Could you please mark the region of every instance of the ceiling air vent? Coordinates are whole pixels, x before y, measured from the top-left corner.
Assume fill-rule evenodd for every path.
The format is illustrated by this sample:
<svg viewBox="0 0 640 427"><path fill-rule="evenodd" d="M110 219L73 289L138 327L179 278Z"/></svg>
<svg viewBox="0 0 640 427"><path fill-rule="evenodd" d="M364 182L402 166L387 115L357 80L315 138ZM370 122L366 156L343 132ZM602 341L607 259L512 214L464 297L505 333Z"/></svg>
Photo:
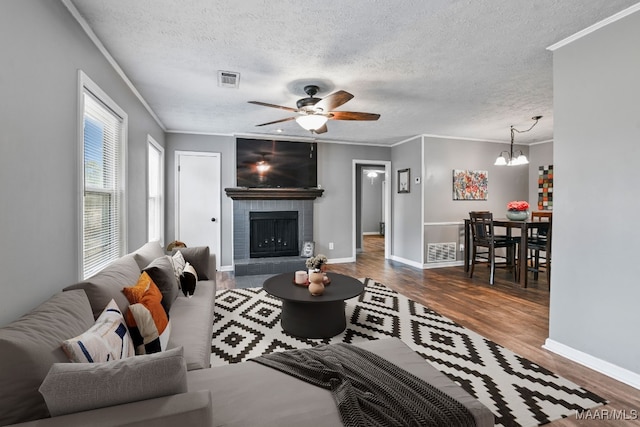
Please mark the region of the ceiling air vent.
<svg viewBox="0 0 640 427"><path fill-rule="evenodd" d="M227 71L223 71L219 70L218 73L218 86L223 87L234 88L238 88L239 84L240 73L236 72Z"/></svg>

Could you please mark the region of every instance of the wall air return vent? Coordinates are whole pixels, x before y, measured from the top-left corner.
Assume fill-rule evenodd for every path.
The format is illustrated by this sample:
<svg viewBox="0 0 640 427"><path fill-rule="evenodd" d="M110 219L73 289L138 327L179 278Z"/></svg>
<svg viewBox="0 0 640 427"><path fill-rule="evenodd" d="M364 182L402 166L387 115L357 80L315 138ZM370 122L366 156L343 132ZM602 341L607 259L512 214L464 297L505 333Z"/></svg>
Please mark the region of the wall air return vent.
<svg viewBox="0 0 640 427"><path fill-rule="evenodd" d="M450 243L443 243L427 244L427 263L439 262L446 261L456 261L456 245L455 241Z"/></svg>
<svg viewBox="0 0 640 427"><path fill-rule="evenodd" d="M240 73L236 72L218 70L218 86L223 87L234 88L238 88L239 84Z"/></svg>

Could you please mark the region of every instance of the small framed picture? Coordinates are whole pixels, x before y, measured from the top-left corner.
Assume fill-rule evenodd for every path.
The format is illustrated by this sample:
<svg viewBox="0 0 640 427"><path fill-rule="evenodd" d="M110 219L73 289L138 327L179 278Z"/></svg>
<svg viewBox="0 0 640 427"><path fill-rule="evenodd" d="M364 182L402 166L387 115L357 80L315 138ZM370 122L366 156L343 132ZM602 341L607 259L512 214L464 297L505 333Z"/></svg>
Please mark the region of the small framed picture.
<svg viewBox="0 0 640 427"><path fill-rule="evenodd" d="M411 169L408 168L404 169L398 170L398 193L409 193L410 191L410 170Z"/></svg>
<svg viewBox="0 0 640 427"><path fill-rule="evenodd" d="M300 254L301 257L312 257L314 254L314 249L315 245L314 242L310 241L307 241L303 242Z"/></svg>

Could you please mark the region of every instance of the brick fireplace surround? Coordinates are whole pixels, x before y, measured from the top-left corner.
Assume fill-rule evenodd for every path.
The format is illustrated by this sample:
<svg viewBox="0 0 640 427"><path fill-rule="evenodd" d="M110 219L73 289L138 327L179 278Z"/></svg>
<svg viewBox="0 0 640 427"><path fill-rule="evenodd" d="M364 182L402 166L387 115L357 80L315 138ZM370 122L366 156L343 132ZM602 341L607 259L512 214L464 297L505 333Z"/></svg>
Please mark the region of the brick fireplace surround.
<svg viewBox="0 0 640 427"><path fill-rule="evenodd" d="M226 189L227 195L233 198L233 231L235 276L273 274L306 269L305 264L306 258L298 256L255 258L250 258L250 233L249 222L250 212L293 211L298 211L298 243L300 249L304 241L313 241L313 200L318 195L322 195L321 191L314 189L304 192L309 194L300 200L299 190L296 194L282 194L274 195L270 193L269 189L256 189L248 194L244 190L239 197L236 189ZM293 199L288 197L298 197Z"/></svg>

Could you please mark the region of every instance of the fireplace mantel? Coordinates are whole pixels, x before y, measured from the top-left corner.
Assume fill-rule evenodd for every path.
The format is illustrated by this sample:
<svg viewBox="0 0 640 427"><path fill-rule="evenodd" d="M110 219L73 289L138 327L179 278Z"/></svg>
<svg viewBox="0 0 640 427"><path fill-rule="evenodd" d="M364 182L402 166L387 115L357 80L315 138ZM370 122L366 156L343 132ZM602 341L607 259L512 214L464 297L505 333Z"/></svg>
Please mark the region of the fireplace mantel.
<svg viewBox="0 0 640 427"><path fill-rule="evenodd" d="M312 200L323 195L324 189L314 188L254 188L240 187L238 188L225 188L226 195L234 200Z"/></svg>

